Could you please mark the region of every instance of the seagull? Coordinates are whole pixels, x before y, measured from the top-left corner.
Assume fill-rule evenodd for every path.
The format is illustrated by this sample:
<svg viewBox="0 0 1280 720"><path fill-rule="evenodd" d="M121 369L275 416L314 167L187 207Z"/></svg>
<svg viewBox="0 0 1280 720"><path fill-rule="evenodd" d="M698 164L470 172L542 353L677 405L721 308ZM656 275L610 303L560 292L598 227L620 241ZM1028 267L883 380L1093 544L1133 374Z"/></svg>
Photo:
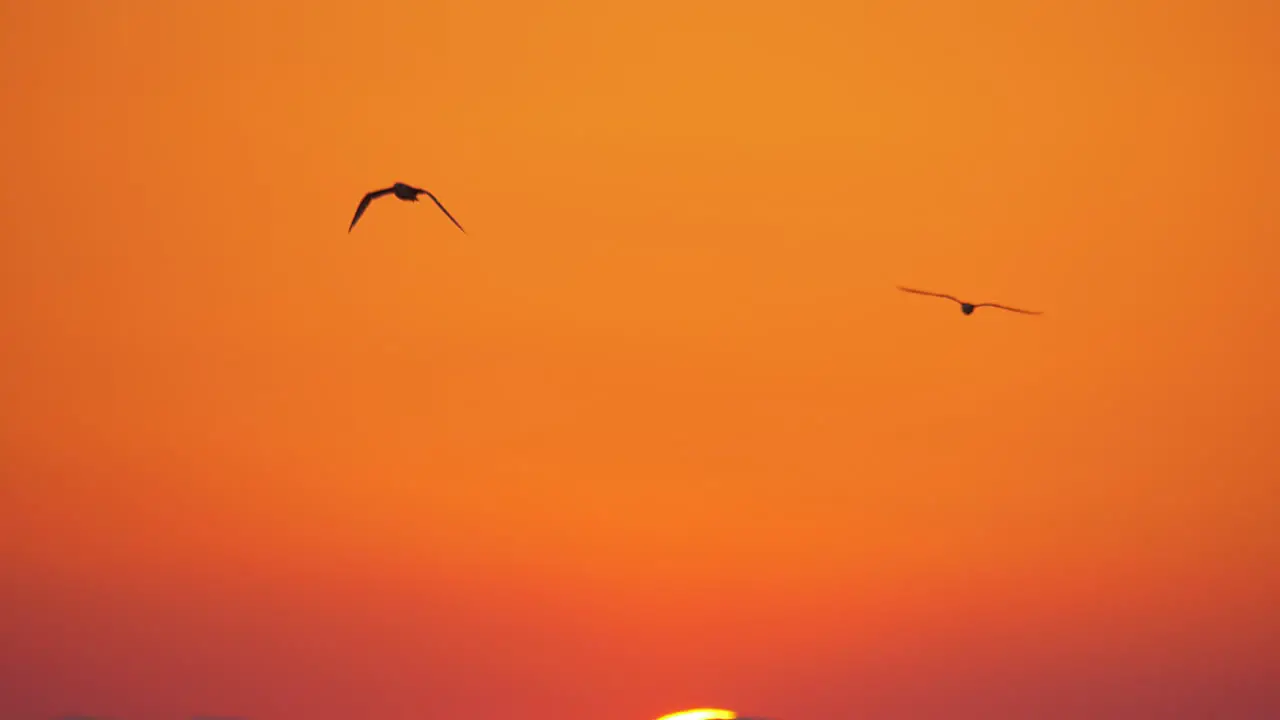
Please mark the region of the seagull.
<svg viewBox="0 0 1280 720"><path fill-rule="evenodd" d="M426 190L417 188L397 181L393 186L369 192L362 198L349 227L349 233L368 207L372 200L391 193L397 198L406 201L417 202L419 195L424 194L431 198L446 216L461 230L465 233L464 229L432 193Z"/></svg>
<svg viewBox="0 0 1280 720"><path fill-rule="evenodd" d="M950 295L925 291L898 286L901 291L923 295L943 298L951 300L960 304L963 314L971 315L977 307L991 307L1031 315L1039 315L1043 312L1026 310L1002 305L994 303L970 303L962 301L955 297Z"/></svg>

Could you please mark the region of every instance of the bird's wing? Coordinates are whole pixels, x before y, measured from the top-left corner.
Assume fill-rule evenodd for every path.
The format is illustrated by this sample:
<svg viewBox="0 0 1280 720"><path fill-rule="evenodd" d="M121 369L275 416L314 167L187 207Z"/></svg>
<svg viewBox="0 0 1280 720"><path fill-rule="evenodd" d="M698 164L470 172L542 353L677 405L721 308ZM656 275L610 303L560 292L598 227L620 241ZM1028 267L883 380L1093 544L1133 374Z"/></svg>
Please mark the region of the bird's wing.
<svg viewBox="0 0 1280 720"><path fill-rule="evenodd" d="M465 234L465 230L460 224L449 212L443 205L430 191L422 190L422 192L432 199L435 203L453 223Z"/></svg>
<svg viewBox="0 0 1280 720"><path fill-rule="evenodd" d="M385 188L378 190L372 191L366 194L362 199L349 226L349 233L354 226L366 210L371 201L377 198L392 192L394 188Z"/></svg>
<svg viewBox="0 0 1280 720"><path fill-rule="evenodd" d="M991 307L1019 313L1033 315L1037 315L1044 314L1040 311L1034 311L1016 308L993 303L982 303L973 305L975 308L982 307Z"/></svg>
<svg viewBox="0 0 1280 720"><path fill-rule="evenodd" d="M919 290L901 286L897 286L899 290L906 292L948 299L958 303L963 304L960 300L950 295Z"/></svg>

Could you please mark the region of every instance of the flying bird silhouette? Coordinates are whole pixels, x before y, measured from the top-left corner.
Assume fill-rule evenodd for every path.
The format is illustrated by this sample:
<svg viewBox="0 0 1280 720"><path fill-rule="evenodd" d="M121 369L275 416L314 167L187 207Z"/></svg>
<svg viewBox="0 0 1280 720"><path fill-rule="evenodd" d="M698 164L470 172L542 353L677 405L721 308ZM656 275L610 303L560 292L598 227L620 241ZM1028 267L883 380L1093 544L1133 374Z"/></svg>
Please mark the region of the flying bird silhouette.
<svg viewBox="0 0 1280 720"><path fill-rule="evenodd" d="M950 295L920 290L899 286L899 290L906 292L948 299L960 304L962 313L970 316L977 307L991 307L1029 315L1039 315L1043 313L1039 311L1033 311L1011 307L995 303L968 303Z"/></svg>
<svg viewBox="0 0 1280 720"><path fill-rule="evenodd" d="M406 201L418 202L418 195L426 194L456 226L465 233L466 232L458 222L431 192L426 190L414 187L397 181L392 187L375 190L368 193L362 198L349 227L349 233L373 200L388 194L394 194L396 198Z"/></svg>

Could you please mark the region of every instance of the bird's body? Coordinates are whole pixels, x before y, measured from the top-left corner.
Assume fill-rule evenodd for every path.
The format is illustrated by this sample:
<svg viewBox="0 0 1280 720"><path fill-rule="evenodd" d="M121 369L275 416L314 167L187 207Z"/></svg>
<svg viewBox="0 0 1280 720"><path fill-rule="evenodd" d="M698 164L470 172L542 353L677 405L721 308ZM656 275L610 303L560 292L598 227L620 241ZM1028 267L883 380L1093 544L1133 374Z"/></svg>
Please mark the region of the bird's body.
<svg viewBox="0 0 1280 720"><path fill-rule="evenodd" d="M349 226L349 233L356 223L364 213L369 205L373 200L388 194L392 194L397 198L404 201L419 202L419 196L424 194L431 198L439 208L460 230L465 231L460 224L448 211L433 194L426 190L414 187L397 181L393 186L369 192L362 199Z"/></svg>
<svg viewBox="0 0 1280 720"><path fill-rule="evenodd" d="M954 296L898 286L899 290L906 292L952 300L960 305L962 313L967 316L972 314L977 307L991 307L1029 315L1040 315L1042 312L1021 309L988 302L980 303L971 303L960 300Z"/></svg>

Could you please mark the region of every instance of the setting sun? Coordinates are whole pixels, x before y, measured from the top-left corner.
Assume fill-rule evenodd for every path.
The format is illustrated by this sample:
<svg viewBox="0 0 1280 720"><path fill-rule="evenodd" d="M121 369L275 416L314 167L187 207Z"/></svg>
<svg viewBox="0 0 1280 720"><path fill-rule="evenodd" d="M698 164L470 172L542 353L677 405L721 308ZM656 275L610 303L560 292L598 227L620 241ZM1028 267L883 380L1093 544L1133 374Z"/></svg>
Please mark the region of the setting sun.
<svg viewBox="0 0 1280 720"><path fill-rule="evenodd" d="M658 720L734 720L738 715L734 712L729 710L704 708L698 708L672 713L658 718Z"/></svg>

